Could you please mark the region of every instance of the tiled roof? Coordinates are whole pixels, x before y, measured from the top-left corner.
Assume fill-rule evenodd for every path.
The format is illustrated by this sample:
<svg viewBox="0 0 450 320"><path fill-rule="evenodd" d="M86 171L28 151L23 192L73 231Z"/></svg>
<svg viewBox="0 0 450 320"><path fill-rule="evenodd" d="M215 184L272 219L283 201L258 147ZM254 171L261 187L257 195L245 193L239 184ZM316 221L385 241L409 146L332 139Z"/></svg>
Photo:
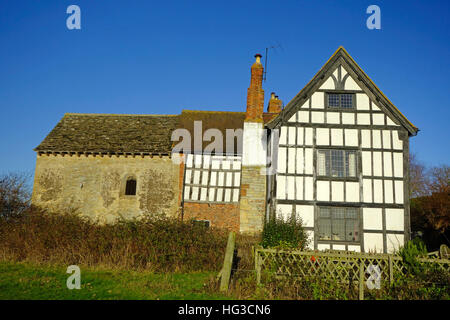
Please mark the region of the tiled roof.
<svg viewBox="0 0 450 320"><path fill-rule="evenodd" d="M178 115L129 115L107 114L79 114L67 113L36 149L34 150L40 152L99 152L140 153L144 152L153 153L168 153L172 150L171 134L174 129L178 127Z"/></svg>
<svg viewBox="0 0 450 320"><path fill-rule="evenodd" d="M194 121L201 121L202 135L209 129L218 129L223 135L223 152L227 152L227 147L232 141L227 141L227 134L226 129L242 129L245 117L245 112L198 111L183 110L180 115L132 115L110 114L85 114L67 113L34 151L40 152L68 152L91 153L136 153L169 154L178 142L171 142L172 132L178 128L187 129L191 135L191 148L185 152L194 152ZM242 154L241 147L234 138L233 154ZM263 118L266 123L277 114L264 113ZM202 145L203 149L213 141L203 141ZM238 130L234 132L242 139L242 131Z"/></svg>

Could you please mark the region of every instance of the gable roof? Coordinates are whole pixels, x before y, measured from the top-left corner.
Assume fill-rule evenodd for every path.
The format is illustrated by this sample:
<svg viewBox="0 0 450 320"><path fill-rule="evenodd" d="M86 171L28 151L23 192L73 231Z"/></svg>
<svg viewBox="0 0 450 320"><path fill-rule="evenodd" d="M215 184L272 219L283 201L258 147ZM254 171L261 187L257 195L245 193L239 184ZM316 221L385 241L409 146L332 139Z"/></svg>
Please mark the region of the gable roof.
<svg viewBox="0 0 450 320"><path fill-rule="evenodd" d="M170 140L172 131L178 127L179 123L179 115L131 115L109 114L84 114L66 113L60 121L41 143L34 150L38 152L76 152L99 153L137 153L170 154L172 147L172 141Z"/></svg>
<svg viewBox="0 0 450 320"><path fill-rule="evenodd" d="M289 102L278 116L267 123L267 127L272 128L276 127L283 119L289 119L296 111L296 107L303 104L327 79L332 73L338 65L343 65L355 81L370 98L377 103L382 110L390 116L398 121L409 133L409 135L416 135L419 129L413 125L383 93L359 66L344 48L341 45L316 74L298 94Z"/></svg>

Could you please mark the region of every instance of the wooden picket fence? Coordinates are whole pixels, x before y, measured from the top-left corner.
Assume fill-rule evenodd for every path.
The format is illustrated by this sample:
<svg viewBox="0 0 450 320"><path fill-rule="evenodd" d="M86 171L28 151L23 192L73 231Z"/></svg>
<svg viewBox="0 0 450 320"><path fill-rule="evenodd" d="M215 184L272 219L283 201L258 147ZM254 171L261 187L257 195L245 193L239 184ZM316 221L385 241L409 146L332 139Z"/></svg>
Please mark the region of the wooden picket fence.
<svg viewBox="0 0 450 320"><path fill-rule="evenodd" d="M277 277L302 278L319 277L323 279L331 279L344 282L354 282L359 284L360 300L364 298L364 286L371 275L370 271L371 265L376 266L381 284L389 284L393 283L395 276L401 274L405 274L406 270L401 257L389 254L380 254L356 253L345 251L331 251L327 252L307 251L288 251L272 249L264 249L260 247L255 249L255 267L257 284L261 283L262 275L269 275ZM418 261L424 264L433 264L434 267L440 270L450 271L450 260L446 259L433 259L423 258Z"/></svg>

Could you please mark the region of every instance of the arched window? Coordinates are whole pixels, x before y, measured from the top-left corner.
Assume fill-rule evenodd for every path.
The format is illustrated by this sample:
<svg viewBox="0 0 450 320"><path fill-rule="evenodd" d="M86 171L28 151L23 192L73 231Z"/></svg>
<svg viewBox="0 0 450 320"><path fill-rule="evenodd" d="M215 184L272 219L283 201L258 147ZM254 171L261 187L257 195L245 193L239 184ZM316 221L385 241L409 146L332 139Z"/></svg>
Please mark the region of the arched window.
<svg viewBox="0 0 450 320"><path fill-rule="evenodd" d="M136 187L137 183L136 180L137 179L131 178L126 181L125 195L136 195Z"/></svg>

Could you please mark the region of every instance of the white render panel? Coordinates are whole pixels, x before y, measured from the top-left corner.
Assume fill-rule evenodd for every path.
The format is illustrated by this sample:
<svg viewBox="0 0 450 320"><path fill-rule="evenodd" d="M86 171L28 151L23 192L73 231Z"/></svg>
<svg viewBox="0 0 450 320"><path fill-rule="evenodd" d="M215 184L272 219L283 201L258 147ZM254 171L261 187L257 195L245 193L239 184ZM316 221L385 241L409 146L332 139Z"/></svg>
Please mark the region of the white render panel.
<svg viewBox="0 0 450 320"><path fill-rule="evenodd" d="M386 177L392 177L392 153L390 152L383 152L383 157L384 175Z"/></svg>
<svg viewBox="0 0 450 320"><path fill-rule="evenodd" d="M288 173L295 173L296 161L296 149L294 148L288 148Z"/></svg>
<svg viewBox="0 0 450 320"><path fill-rule="evenodd" d="M194 175L193 184L200 184L200 171L194 171Z"/></svg>
<svg viewBox="0 0 450 320"><path fill-rule="evenodd" d="M208 196L208 200L211 202L215 201L214 200L215 194L215 190L214 188L210 188L209 191ZM237 191L239 191L238 189ZM236 200L237 202L237 199Z"/></svg>
<svg viewBox="0 0 450 320"><path fill-rule="evenodd" d="M394 202L393 185L393 181L391 180L384 180L384 189L385 197L384 202L387 203L392 203Z"/></svg>
<svg viewBox="0 0 450 320"><path fill-rule="evenodd" d="M206 201L207 199L207 188L201 188L200 199L202 201Z"/></svg>
<svg viewBox="0 0 450 320"><path fill-rule="evenodd" d="M305 174L313 174L313 148L305 148Z"/></svg>
<svg viewBox="0 0 450 320"><path fill-rule="evenodd" d="M313 145L313 129L311 128L305 128L305 145L309 145L309 146Z"/></svg>
<svg viewBox="0 0 450 320"><path fill-rule="evenodd" d="M324 93L322 92L315 92L314 94L313 92L311 103L312 108L324 108Z"/></svg>
<svg viewBox="0 0 450 320"><path fill-rule="evenodd" d="M302 219L303 225L305 227L314 227L314 206L310 205L296 205L296 216Z"/></svg>
<svg viewBox="0 0 450 320"><path fill-rule="evenodd" d="M240 187L240 172L235 172L234 175L235 176L234 179L234 186L238 187L239 185Z"/></svg>
<svg viewBox="0 0 450 320"><path fill-rule="evenodd" d="M311 114L311 122L314 123L324 123L324 112L316 111L312 111Z"/></svg>
<svg viewBox="0 0 450 320"><path fill-rule="evenodd" d="M329 139L330 133L329 135L330 130L327 128L317 128L316 131L316 144L319 145L323 145L328 146L330 143Z"/></svg>
<svg viewBox="0 0 450 320"><path fill-rule="evenodd" d="M392 132L393 138L393 149L400 150L404 149L403 148L403 141L399 139L398 131L394 131Z"/></svg>
<svg viewBox="0 0 450 320"><path fill-rule="evenodd" d="M339 112L327 112L326 115L327 123L330 124L338 124L340 123L340 119Z"/></svg>
<svg viewBox="0 0 450 320"><path fill-rule="evenodd" d="M345 83L345 90L361 90L361 89L358 85L353 79L350 75L346 80Z"/></svg>
<svg viewBox="0 0 450 320"><path fill-rule="evenodd" d="M332 78L330 77L332 76L328 77L326 81L321 85L319 89L326 90L334 90L335 88L334 82Z"/></svg>
<svg viewBox="0 0 450 320"><path fill-rule="evenodd" d="M382 130L383 144L383 148L386 149L390 149L391 147L391 131L389 130Z"/></svg>
<svg viewBox="0 0 450 320"><path fill-rule="evenodd" d="M360 252L361 250L360 246L353 245L349 245L348 247L348 251L351 251Z"/></svg>
<svg viewBox="0 0 450 320"><path fill-rule="evenodd" d="M320 251L321 251L325 250L330 249L330 244L318 244L318 248L316 248Z"/></svg>
<svg viewBox="0 0 450 320"><path fill-rule="evenodd" d="M287 176L287 194L288 192L287 198L290 200L295 200L295 177L293 176Z"/></svg>
<svg viewBox="0 0 450 320"><path fill-rule="evenodd" d="M360 125L370 125L370 115L367 113L358 113L357 116L357 124Z"/></svg>
<svg viewBox="0 0 450 320"><path fill-rule="evenodd" d="M185 186L184 191L184 198L185 200L189 200L190 187L189 186Z"/></svg>
<svg viewBox="0 0 450 320"><path fill-rule="evenodd" d="M282 219L285 221L286 221L292 217L292 205L278 204L277 207L276 213L278 218Z"/></svg>
<svg viewBox="0 0 450 320"><path fill-rule="evenodd" d="M360 200L359 186L359 182L347 182L345 183L346 191L346 202L359 202Z"/></svg>
<svg viewBox="0 0 450 320"><path fill-rule="evenodd" d="M303 174L304 170L304 159L303 148L297 148L296 163L296 172L299 174Z"/></svg>
<svg viewBox="0 0 450 320"><path fill-rule="evenodd" d="M303 188L304 178L302 177L296 177L295 184L296 182L296 200L303 200Z"/></svg>
<svg viewBox="0 0 450 320"><path fill-rule="evenodd" d="M373 125L384 125L385 123L384 118L385 120L385 114L383 113L376 113L372 114L372 121Z"/></svg>
<svg viewBox="0 0 450 320"><path fill-rule="evenodd" d="M307 111L298 111L298 122L303 123L309 123L309 113L311 112Z"/></svg>
<svg viewBox="0 0 450 320"><path fill-rule="evenodd" d="M364 176L371 176L372 174L372 153L369 151L362 151L362 172Z"/></svg>
<svg viewBox="0 0 450 320"><path fill-rule="evenodd" d="M379 233L364 233L364 248L365 252L378 253L383 253L383 234Z"/></svg>
<svg viewBox="0 0 450 320"><path fill-rule="evenodd" d="M223 201L223 190L222 188L218 188L217 191L217 201Z"/></svg>
<svg viewBox="0 0 450 320"><path fill-rule="evenodd" d="M395 203L399 204L403 204L404 200L403 191L404 193L403 186L403 181L395 181Z"/></svg>
<svg viewBox="0 0 450 320"><path fill-rule="evenodd" d="M381 148L381 135L380 130L372 130L373 148L377 149Z"/></svg>
<svg viewBox="0 0 450 320"><path fill-rule="evenodd" d="M369 98L365 93L357 93L356 96L356 103L357 109L362 110L368 110L370 109L370 105Z"/></svg>
<svg viewBox="0 0 450 320"><path fill-rule="evenodd" d="M344 201L344 182L338 181L333 181L331 182L332 186L332 201Z"/></svg>
<svg viewBox="0 0 450 320"><path fill-rule="evenodd" d="M286 126L282 126L280 132L279 140L279 144L285 145L286 143L287 145L287 128Z"/></svg>
<svg viewBox="0 0 450 320"><path fill-rule="evenodd" d="M363 129L362 131L361 129L361 137L362 141L361 142L362 148L371 148L371 141L370 130Z"/></svg>
<svg viewBox="0 0 450 320"><path fill-rule="evenodd" d="M373 152L373 175L376 176L382 176L382 152Z"/></svg>
<svg viewBox="0 0 450 320"><path fill-rule="evenodd" d="M342 146L343 144L343 129L333 129L335 128L331 129L331 145L336 146Z"/></svg>
<svg viewBox="0 0 450 320"><path fill-rule="evenodd" d="M404 209L386 209L386 230L393 231L404 231Z"/></svg>
<svg viewBox="0 0 450 320"><path fill-rule="evenodd" d="M297 128L297 145L303 145L304 143L304 129L303 127L301 128Z"/></svg>
<svg viewBox="0 0 450 320"><path fill-rule="evenodd" d="M358 130L356 129L344 129L345 131L345 146L358 146Z"/></svg>
<svg viewBox="0 0 450 320"><path fill-rule="evenodd" d="M309 108L309 99L307 99L303 104L301 107L302 108Z"/></svg>
<svg viewBox="0 0 450 320"><path fill-rule="evenodd" d="M211 172L210 177L210 184L211 186L215 186L217 181L217 172Z"/></svg>
<svg viewBox="0 0 450 320"><path fill-rule="evenodd" d="M277 171L281 173L286 173L286 158L287 148L283 147L279 147L278 154L278 158L277 167L278 165Z"/></svg>
<svg viewBox="0 0 450 320"><path fill-rule="evenodd" d="M363 197L364 197L363 201L367 203L371 203L373 202L372 195L372 180L370 179L363 179Z"/></svg>
<svg viewBox="0 0 450 320"><path fill-rule="evenodd" d="M293 123L297 122L297 113L295 113L295 114L291 116L288 120L288 122L295 122Z"/></svg>
<svg viewBox="0 0 450 320"><path fill-rule="evenodd" d="M342 123L345 124L351 124L351 125L355 124L355 114L353 113L343 112L342 115Z"/></svg>
<svg viewBox="0 0 450 320"><path fill-rule="evenodd" d="M283 200L286 199L286 177L284 176L277 176L277 199Z"/></svg>
<svg viewBox="0 0 450 320"><path fill-rule="evenodd" d="M223 160L222 163L222 168L226 170L232 169L231 168L231 161L227 160Z"/></svg>
<svg viewBox="0 0 450 320"><path fill-rule="evenodd" d="M317 201L330 201L330 182L328 181L316 181L317 187Z"/></svg>
<svg viewBox="0 0 450 320"><path fill-rule="evenodd" d="M333 244L332 247L333 250L345 250L345 245L341 245Z"/></svg>
<svg viewBox="0 0 450 320"><path fill-rule="evenodd" d="M387 252L389 253L393 253L398 251L400 247L402 247L404 244L404 235L396 234L389 234L389 232L386 236L387 240Z"/></svg>
<svg viewBox="0 0 450 320"><path fill-rule="evenodd" d="M382 203L383 201L383 187L382 180L376 179L373 180L374 196L374 202L377 203Z"/></svg>
<svg viewBox="0 0 450 320"><path fill-rule="evenodd" d="M185 179L185 183L190 184L191 182L192 170L186 170Z"/></svg>
<svg viewBox="0 0 450 320"><path fill-rule="evenodd" d="M401 153L395 152L394 154L393 152L394 160L394 177L403 177L403 153Z"/></svg>
<svg viewBox="0 0 450 320"><path fill-rule="evenodd" d="M372 100L372 110L375 111L381 111L381 110Z"/></svg>
<svg viewBox="0 0 450 320"><path fill-rule="evenodd" d="M313 200L313 177L305 177L305 200Z"/></svg>
<svg viewBox="0 0 450 320"><path fill-rule="evenodd" d="M208 185L208 172L206 171L204 171L202 175L202 179L201 184L204 185Z"/></svg>
<svg viewBox="0 0 450 320"><path fill-rule="evenodd" d="M289 127L288 132L288 144L291 145L295 145L296 141L296 127Z"/></svg>
<svg viewBox="0 0 450 320"><path fill-rule="evenodd" d="M382 210L381 208L363 208L363 229L366 230L383 230Z"/></svg>

